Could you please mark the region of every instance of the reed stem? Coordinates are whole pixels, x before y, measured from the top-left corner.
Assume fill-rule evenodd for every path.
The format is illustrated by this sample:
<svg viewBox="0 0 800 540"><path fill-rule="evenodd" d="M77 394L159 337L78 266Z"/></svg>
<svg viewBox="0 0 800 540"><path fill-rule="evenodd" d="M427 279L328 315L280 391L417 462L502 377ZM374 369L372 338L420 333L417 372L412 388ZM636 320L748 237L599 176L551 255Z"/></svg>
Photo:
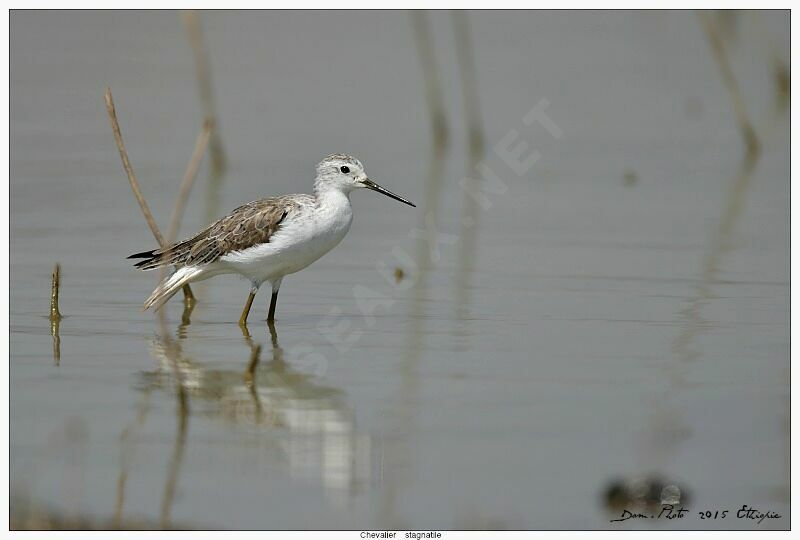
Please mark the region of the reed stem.
<svg viewBox="0 0 800 540"><path fill-rule="evenodd" d="M123 141L114 103L112 93L110 87L107 87L105 93L105 101L113 132L117 147L126 173L133 192L150 229L156 240L162 248L168 245L162 235L146 201L142 193L136 176L131 164ZM188 284L183 287L184 294L187 301L195 301L194 296Z"/></svg>

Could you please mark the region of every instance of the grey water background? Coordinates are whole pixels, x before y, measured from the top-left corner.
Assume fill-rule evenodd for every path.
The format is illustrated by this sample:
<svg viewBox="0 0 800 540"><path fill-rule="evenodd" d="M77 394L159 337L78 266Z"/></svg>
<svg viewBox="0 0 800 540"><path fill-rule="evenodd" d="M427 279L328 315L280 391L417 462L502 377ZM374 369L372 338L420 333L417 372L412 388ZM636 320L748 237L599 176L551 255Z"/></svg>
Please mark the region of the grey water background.
<svg viewBox="0 0 800 540"><path fill-rule="evenodd" d="M227 166L216 203L207 161L190 198L180 235L187 235L240 204L262 196L311 190L315 162L331 152L358 155L371 178L418 203L416 210L370 192L354 192L355 222L342 244L311 267L283 281L274 342L263 321L269 294L261 291L250 317L250 341L236 325L248 285L231 276L197 285L198 306L183 326L179 296L167 308L170 354L156 316L139 311L157 276L133 270L125 256L155 246L121 168L103 103L104 87L112 87L128 152L154 214L164 230L202 119L192 54L179 14L172 12L11 12L10 480L12 524L81 521L87 526L251 528L787 528L789 524L789 107L777 105L773 59L788 60L789 12L746 13L724 19L730 61L764 148L755 163L746 163L731 102L697 16L689 12L478 12L469 14L488 164L507 186L464 234L460 180L471 173L451 17L444 11L429 15L451 136L447 152L435 162L422 76L407 12L201 12ZM613 481L655 474L689 492L689 516L681 521L613 524L602 494ZM419 270L392 255L397 248L418 258L428 246L412 232L425 224L431 173L442 183L435 227L453 242L437 244L430 270ZM491 149L513 128L541 157L526 175L517 176ZM60 362L55 362L48 313L50 274L57 260L62 264ZM746 520L699 520L698 510L736 510L744 504L783 515L758 525ZM562 137L521 119L543 99ZM365 319L353 286L366 287L387 302ZM460 255L466 233L476 235L475 259L466 267ZM399 283L377 271L377 262L405 271ZM253 380L245 375L254 356L261 358Z"/></svg>

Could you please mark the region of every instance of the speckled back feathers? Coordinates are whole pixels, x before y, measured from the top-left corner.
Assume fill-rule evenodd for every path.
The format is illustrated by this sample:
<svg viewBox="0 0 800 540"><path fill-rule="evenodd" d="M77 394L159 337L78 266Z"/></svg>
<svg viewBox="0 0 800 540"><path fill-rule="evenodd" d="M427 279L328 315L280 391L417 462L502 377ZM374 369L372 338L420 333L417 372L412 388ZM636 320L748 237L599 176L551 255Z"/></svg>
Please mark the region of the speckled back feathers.
<svg viewBox="0 0 800 540"><path fill-rule="evenodd" d="M128 258L143 258L135 266L140 269L147 270L169 265L204 265L212 263L224 255L268 242L289 215L304 206L316 204L312 195L296 194L262 199L242 205L226 216L215 222L194 236L166 248L132 255Z"/></svg>

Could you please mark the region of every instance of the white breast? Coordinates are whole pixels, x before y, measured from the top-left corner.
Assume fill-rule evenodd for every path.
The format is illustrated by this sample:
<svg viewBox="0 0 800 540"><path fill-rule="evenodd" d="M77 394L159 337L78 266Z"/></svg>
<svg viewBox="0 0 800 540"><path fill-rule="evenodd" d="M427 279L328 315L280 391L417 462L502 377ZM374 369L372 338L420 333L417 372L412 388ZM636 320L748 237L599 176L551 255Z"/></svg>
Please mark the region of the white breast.
<svg viewBox="0 0 800 540"><path fill-rule="evenodd" d="M269 242L223 256L219 260L231 271L238 273L259 284L265 281L270 281L303 269L324 255L339 243L347 233L352 222L353 213L347 195L337 192L328 194L314 206L304 207L287 216Z"/></svg>

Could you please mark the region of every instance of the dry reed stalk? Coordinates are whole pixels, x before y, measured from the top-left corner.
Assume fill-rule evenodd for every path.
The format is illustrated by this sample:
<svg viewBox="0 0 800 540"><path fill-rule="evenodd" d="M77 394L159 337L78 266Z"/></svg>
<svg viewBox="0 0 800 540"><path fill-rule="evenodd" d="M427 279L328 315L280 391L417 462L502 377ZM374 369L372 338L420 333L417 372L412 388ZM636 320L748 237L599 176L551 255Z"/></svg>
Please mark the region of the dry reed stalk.
<svg viewBox="0 0 800 540"><path fill-rule="evenodd" d="M458 62L464 101L464 107L469 133L469 151L472 162L480 161L484 151L484 132L479 103L476 71L469 19L466 12L459 10L452 10L452 17Z"/></svg>
<svg viewBox="0 0 800 540"><path fill-rule="evenodd" d="M168 228L166 240L168 244L172 244L176 238L185 207L186 202L197 176L201 162L213 132L213 125L210 121L206 121L201 131L197 137L194 150L186 169L179 191Z"/></svg>
<svg viewBox="0 0 800 540"><path fill-rule="evenodd" d="M480 111L476 70L469 20L465 11L453 10L452 18L463 97L463 105L468 128L469 140L468 170L474 172L484 155L485 149L484 130ZM464 191L463 196L461 227L461 241L459 249L459 263L457 267L455 283L456 287L456 316L463 318L467 317L467 307L469 300L469 285L477 250L477 240L480 221L480 210L477 200Z"/></svg>
<svg viewBox="0 0 800 540"><path fill-rule="evenodd" d="M216 110L212 88L208 58L204 45L202 33L196 12L190 10L182 12L182 17L188 36L191 48L194 56L196 76L202 105L206 122L216 125ZM220 176L226 167L226 157L219 134L214 130L210 143L211 164L215 176Z"/></svg>
<svg viewBox="0 0 800 540"><path fill-rule="evenodd" d="M187 166L172 213L166 239L166 244L170 245L175 242L187 200L197 176L200 165L213 132L213 123L207 120L197 137L194 150ZM184 295L187 306L194 305L195 298L187 284L184 288ZM160 279L164 278L165 270L163 266L160 275ZM183 319L187 319L185 311Z"/></svg>
<svg viewBox="0 0 800 540"><path fill-rule="evenodd" d="M52 276L51 287L51 292L50 313L49 317L51 324L51 335L53 339L53 354L54 362L56 366L60 365L61 349L60 331L60 321L62 318L59 308L60 278L60 264L56 263Z"/></svg>
<svg viewBox="0 0 800 540"><path fill-rule="evenodd" d="M413 33L425 85L425 94L432 126L435 152L439 153L443 152L447 145L448 139L448 129L439 74L435 61L433 42L426 12L415 10L410 13Z"/></svg>
<svg viewBox="0 0 800 540"><path fill-rule="evenodd" d="M112 95L110 87L107 87L105 93L105 101L113 132L117 147L126 173L133 192L151 231L157 241L161 247L166 247L166 242L159 229L146 201L143 196L124 145ZM183 289L184 294L187 301L195 300L190 287L187 283Z"/></svg>
<svg viewBox="0 0 800 540"><path fill-rule="evenodd" d="M118 121L110 87L106 87L105 100L106 106L112 126L113 132L123 166L128 177L130 185L153 235L161 247L165 247L165 242L146 201L142 194L135 174L129 160L122 137Z"/></svg>
<svg viewBox="0 0 800 540"><path fill-rule="evenodd" d="M60 264L56 263L52 276L51 289L50 316L51 323L52 322L61 320L62 316L59 310L60 273L61 271Z"/></svg>
<svg viewBox="0 0 800 540"><path fill-rule="evenodd" d="M703 25L708 41L716 62L720 70L723 81L731 97L737 121L745 143L748 155L755 156L760 152L760 141L747 113L736 78L730 65L723 40L708 11L700 11L698 15Z"/></svg>

